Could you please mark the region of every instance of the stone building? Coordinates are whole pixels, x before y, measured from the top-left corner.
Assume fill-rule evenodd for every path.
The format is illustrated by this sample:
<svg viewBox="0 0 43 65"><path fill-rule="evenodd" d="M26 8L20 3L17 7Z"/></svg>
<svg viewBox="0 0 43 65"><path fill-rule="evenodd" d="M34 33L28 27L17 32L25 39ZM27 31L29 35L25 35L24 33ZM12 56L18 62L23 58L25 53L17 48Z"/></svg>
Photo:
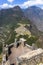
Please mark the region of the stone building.
<svg viewBox="0 0 43 65"><path fill-rule="evenodd" d="M11 54L8 56L8 60L7 60L5 65L36 65L39 64L41 62L43 63L43 49L40 48L38 49L38 48L37 49L35 48L35 49L33 48L34 46L33 47L27 44L25 44L25 42L26 40L24 38L20 38L20 40L19 41L15 40L15 42L8 46L12 46L10 50L11 50ZM15 43L17 43L15 44ZM13 45L13 46L12 45Z"/></svg>

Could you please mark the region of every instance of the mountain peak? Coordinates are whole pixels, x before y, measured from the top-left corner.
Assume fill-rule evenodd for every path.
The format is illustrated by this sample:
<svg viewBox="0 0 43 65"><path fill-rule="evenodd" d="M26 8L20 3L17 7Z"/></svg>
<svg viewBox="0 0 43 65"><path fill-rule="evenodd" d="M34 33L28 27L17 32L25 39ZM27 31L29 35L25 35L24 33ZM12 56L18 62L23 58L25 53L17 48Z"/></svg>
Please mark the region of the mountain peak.
<svg viewBox="0 0 43 65"><path fill-rule="evenodd" d="M31 6L31 8L39 8L36 6Z"/></svg>
<svg viewBox="0 0 43 65"><path fill-rule="evenodd" d="M14 8L21 8L19 6L15 6Z"/></svg>
<svg viewBox="0 0 43 65"><path fill-rule="evenodd" d="M15 23L16 20L16 22L21 20L24 16L24 12L22 10L19 6L15 6L15 7L7 9L1 10L0 13L0 22L1 24L4 23L2 24L6 23L4 24L9 23ZM2 20L1 21L1 19L2 19Z"/></svg>
<svg viewBox="0 0 43 65"><path fill-rule="evenodd" d="M18 6L16 6L12 9L16 10L20 10L21 8Z"/></svg>
<svg viewBox="0 0 43 65"><path fill-rule="evenodd" d="M40 8L36 6L30 6L32 7L28 7L25 11L25 16L29 19L31 20L29 21L33 21L32 22L37 28L39 30L43 32L43 10Z"/></svg>
<svg viewBox="0 0 43 65"><path fill-rule="evenodd" d="M31 9L38 10L36 9L41 10L41 8L37 6L32 6L28 7L28 9Z"/></svg>

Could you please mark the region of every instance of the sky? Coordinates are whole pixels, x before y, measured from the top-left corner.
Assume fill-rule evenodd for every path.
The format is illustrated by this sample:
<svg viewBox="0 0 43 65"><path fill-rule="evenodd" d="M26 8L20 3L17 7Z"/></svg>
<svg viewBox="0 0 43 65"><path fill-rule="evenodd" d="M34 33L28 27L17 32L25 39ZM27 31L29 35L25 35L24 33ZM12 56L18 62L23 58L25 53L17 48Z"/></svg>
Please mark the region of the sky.
<svg viewBox="0 0 43 65"><path fill-rule="evenodd" d="M19 6L22 8L27 8L31 6L37 6L43 9L43 0L0 0L0 9L12 8L13 7L18 5Z"/></svg>

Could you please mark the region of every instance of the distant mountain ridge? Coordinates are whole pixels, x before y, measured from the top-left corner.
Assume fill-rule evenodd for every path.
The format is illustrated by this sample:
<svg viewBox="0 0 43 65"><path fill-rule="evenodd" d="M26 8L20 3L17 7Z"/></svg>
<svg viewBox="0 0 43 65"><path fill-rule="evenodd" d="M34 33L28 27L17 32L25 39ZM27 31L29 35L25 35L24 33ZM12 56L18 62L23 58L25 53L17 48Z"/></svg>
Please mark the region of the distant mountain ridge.
<svg viewBox="0 0 43 65"><path fill-rule="evenodd" d="M32 7L29 7L26 9L24 11L26 17L31 20L34 25L36 25L36 26L38 29L39 30L43 32L43 10L41 8L34 6L30 6Z"/></svg>
<svg viewBox="0 0 43 65"><path fill-rule="evenodd" d="M26 9L22 9L18 6L15 6L15 7L7 9L4 9L0 10L0 26L3 24L13 23L16 24L16 22L20 21L20 20L25 18L30 20L32 23L33 24L37 27L37 29L43 32L43 10L41 8L34 6L29 7Z"/></svg>

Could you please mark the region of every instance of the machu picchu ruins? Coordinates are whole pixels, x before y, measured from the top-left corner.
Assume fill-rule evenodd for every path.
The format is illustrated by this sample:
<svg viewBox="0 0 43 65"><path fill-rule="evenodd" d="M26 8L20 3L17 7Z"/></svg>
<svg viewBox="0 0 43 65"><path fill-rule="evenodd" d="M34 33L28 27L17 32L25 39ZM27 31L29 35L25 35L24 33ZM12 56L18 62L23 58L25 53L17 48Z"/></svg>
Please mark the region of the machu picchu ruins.
<svg viewBox="0 0 43 65"><path fill-rule="evenodd" d="M20 40L18 42L16 38L15 41L15 42L9 45L4 46L3 44L3 54L2 65L36 65L40 63L43 63L43 49L35 47L34 43L32 46L31 46L27 44L26 45L26 40L24 38L20 38Z"/></svg>

